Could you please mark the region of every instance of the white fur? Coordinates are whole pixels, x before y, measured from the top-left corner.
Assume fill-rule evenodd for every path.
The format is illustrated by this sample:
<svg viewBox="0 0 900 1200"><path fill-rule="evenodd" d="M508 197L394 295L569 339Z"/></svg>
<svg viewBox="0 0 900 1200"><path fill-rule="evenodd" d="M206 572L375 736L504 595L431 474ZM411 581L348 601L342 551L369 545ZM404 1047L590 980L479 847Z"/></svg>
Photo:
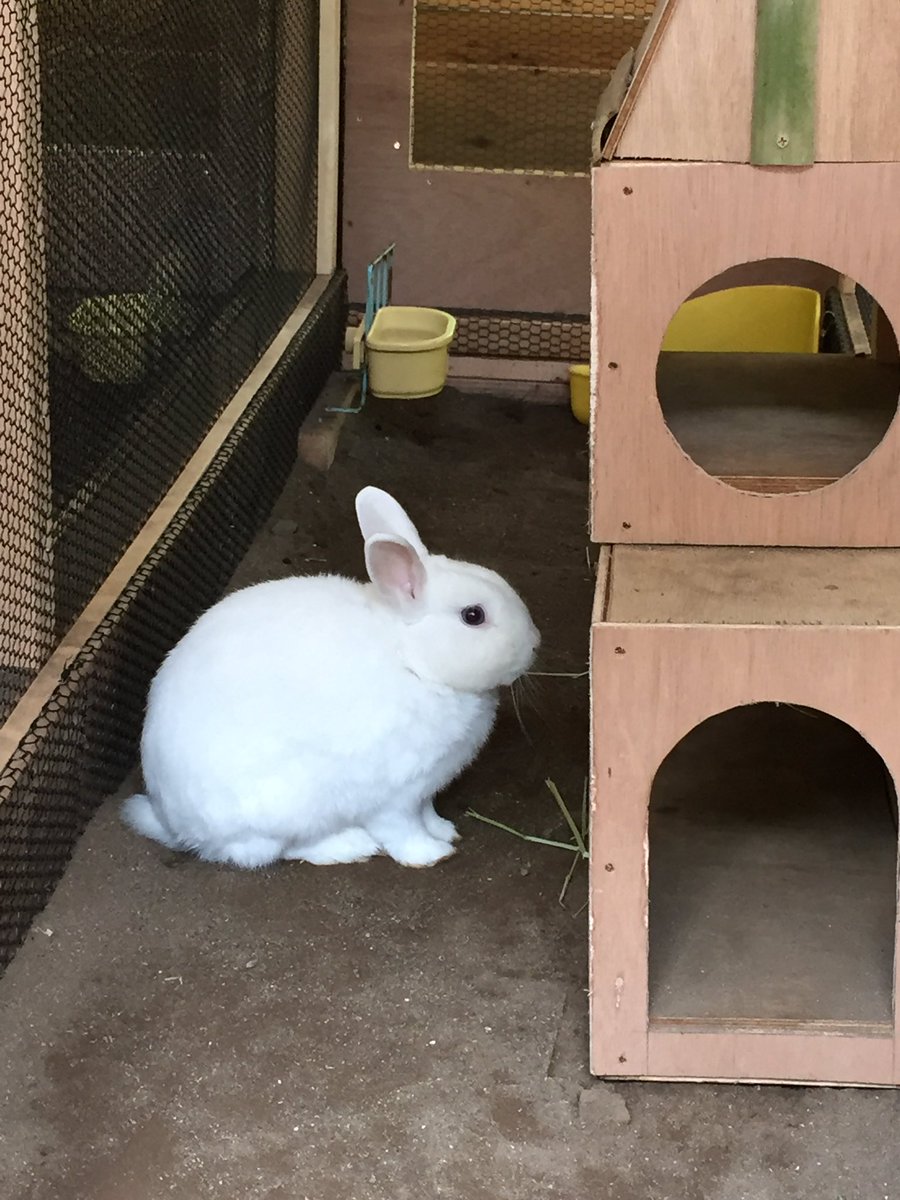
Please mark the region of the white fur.
<svg viewBox="0 0 900 1200"><path fill-rule="evenodd" d="M192 850L205 859L255 868L282 857L322 864L361 861L383 851L405 866L428 866L453 853L454 825L435 814L432 800L477 754L493 727L498 689L528 669L539 640L524 603L499 576L482 568L429 555L403 509L388 494L367 487L356 500L372 583L364 584L336 576L285 579L256 585L228 596L204 614L165 660L151 686L142 741L142 763L147 792L127 799L122 816L135 830L168 846ZM464 624L460 611L481 604L488 618L477 628Z"/></svg>

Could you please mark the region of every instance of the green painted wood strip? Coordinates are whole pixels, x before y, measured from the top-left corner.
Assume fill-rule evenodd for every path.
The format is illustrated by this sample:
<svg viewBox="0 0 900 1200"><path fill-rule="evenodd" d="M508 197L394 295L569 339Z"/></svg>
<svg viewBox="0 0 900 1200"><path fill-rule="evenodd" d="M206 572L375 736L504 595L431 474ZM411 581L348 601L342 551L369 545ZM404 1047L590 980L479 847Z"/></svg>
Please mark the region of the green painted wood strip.
<svg viewBox="0 0 900 1200"><path fill-rule="evenodd" d="M815 162L816 68L819 0L757 0L756 51L751 146L751 163L758 165L803 165Z"/></svg>

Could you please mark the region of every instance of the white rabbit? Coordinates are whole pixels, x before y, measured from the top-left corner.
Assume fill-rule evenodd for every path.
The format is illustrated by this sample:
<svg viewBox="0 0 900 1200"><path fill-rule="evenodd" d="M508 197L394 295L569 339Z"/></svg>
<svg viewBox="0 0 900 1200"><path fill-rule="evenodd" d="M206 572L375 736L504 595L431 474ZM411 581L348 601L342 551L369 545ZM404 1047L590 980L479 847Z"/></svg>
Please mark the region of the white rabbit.
<svg viewBox="0 0 900 1200"><path fill-rule="evenodd" d="M491 570L428 553L403 508L386 492L367 486L356 498L370 584L335 576L289 578L259 584L231 594L207 611L168 655L151 685L140 751L146 790L125 800L123 817L135 830L171 848L191 850L204 859L253 868L284 858L323 864L362 861L381 851L407 866L427 867L452 854L456 828L433 810L433 798L472 761L491 732L499 689L529 669L540 638L522 599Z"/></svg>

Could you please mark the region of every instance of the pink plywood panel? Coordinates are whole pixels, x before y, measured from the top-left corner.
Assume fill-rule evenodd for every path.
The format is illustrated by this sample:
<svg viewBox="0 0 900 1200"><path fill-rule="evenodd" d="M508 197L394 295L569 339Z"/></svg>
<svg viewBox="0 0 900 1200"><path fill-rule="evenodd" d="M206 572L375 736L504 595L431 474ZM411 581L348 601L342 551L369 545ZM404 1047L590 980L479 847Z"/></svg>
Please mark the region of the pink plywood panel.
<svg viewBox="0 0 900 1200"><path fill-rule="evenodd" d="M817 106L817 158L821 161L898 161L900 155L900 4L886 4L881 0L821 0L819 44Z"/></svg>
<svg viewBox="0 0 900 1200"><path fill-rule="evenodd" d="M749 160L753 81L756 5L745 0L720 0L714 5L705 0L680 0L660 31L659 43L616 150L618 158L677 159L745 162Z"/></svg>
<svg viewBox="0 0 900 1200"><path fill-rule="evenodd" d="M657 27L642 67L638 68L605 152L621 159L668 160L745 163L749 161L754 84L756 6L749 0L679 0ZM900 74L897 48L900 43L900 6L881 0L820 0L816 96L816 160L822 162L875 162L900 160Z"/></svg>
<svg viewBox="0 0 900 1200"><path fill-rule="evenodd" d="M858 281L876 297L894 326L900 321L900 261L893 252L890 213L900 186L900 164L822 164L804 170L761 169L739 164L610 163L594 170L594 307L593 536L598 541L779 545L900 545L900 504L895 484L900 468L900 424L894 420L880 444L856 470L826 487L795 495L754 495L729 487L689 460L665 425L656 394L657 358L666 327L680 303L710 279L738 264L764 259L806 259L829 266Z"/></svg>
<svg viewBox="0 0 900 1200"><path fill-rule="evenodd" d="M894 1069L894 1044L891 1038L858 1036L793 1034L669 1032L655 1030L650 1031L647 1075L655 1078L868 1085L892 1085L896 1080Z"/></svg>
<svg viewBox="0 0 900 1200"><path fill-rule="evenodd" d="M894 681L900 673L900 631L897 627L616 625L602 623L599 602L592 631L591 1019L593 1072L603 1075L681 1074L690 1078L798 1078L799 1068L787 1057L779 1070L777 1048L791 1033L754 1033L751 1048L761 1056L751 1060L739 1031L716 1033L715 1056L690 1062L683 1057L702 1042L666 1041L667 1054L683 1056L664 1068L648 1050L648 803L657 769L670 750L698 724L717 713L754 702L772 700L819 709L851 725L880 754L894 779L900 778L900 735L894 715ZM825 1048L819 1075L806 1063L799 1077L851 1083L892 1081L894 1048L891 1039L875 1038L860 1044L858 1059L841 1043L848 1060L827 1049L834 1037L828 1033L796 1044L805 1047L820 1039ZM730 1057L721 1047L737 1037ZM709 670L707 664L723 664L723 670Z"/></svg>

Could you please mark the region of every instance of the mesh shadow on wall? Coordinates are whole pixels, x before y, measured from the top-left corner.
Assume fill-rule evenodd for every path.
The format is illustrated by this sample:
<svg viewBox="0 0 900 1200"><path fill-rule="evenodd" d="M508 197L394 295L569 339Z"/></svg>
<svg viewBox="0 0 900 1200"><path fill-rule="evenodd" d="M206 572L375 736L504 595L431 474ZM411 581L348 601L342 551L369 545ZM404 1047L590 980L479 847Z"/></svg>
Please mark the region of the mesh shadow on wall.
<svg viewBox="0 0 900 1200"><path fill-rule="evenodd" d="M591 155L591 125L598 101L616 64L629 49L638 44L655 7L655 0L504 0L498 4L481 0L416 0L411 115L411 154L413 166L524 173L588 174Z"/></svg>

